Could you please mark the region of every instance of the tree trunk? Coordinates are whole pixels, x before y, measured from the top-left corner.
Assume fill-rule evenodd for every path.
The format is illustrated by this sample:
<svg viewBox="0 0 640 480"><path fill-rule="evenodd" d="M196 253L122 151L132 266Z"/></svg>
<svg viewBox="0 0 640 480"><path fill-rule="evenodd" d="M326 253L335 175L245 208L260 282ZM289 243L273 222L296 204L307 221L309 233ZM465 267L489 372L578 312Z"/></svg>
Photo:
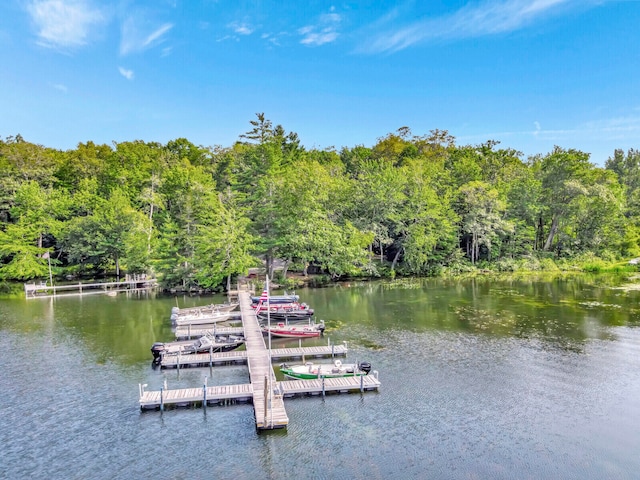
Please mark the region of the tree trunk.
<svg viewBox="0 0 640 480"><path fill-rule="evenodd" d="M151 201L150 208L149 218L150 222L148 236L148 240L147 251L149 255L151 252L151 242L153 227L153 221L154 205Z"/></svg>
<svg viewBox="0 0 640 480"><path fill-rule="evenodd" d="M542 217L539 217L539 218L535 239L535 244L534 248L536 251L540 249L540 246L542 242L543 235L544 229L543 224Z"/></svg>
<svg viewBox="0 0 640 480"><path fill-rule="evenodd" d="M472 265L473 264L475 264L475 259L476 261L475 255L476 251L475 238L475 233L472 233L471 238L471 254L470 256Z"/></svg>
<svg viewBox="0 0 640 480"><path fill-rule="evenodd" d="M397 252L393 259L391 267L391 271L394 271L398 260L400 255L402 252L404 248L405 247L401 247Z"/></svg>
<svg viewBox="0 0 640 480"><path fill-rule="evenodd" d="M305 262L304 264L303 273L304 277L307 277L308 275L308 270L309 262Z"/></svg>
<svg viewBox="0 0 640 480"><path fill-rule="evenodd" d="M553 242L555 235L557 232L559 221L558 215L554 215L549 235L547 239L543 248L543 251L549 251Z"/></svg>
<svg viewBox="0 0 640 480"><path fill-rule="evenodd" d="M266 274L270 281L273 279L273 257L271 253L271 251L268 251L265 259L266 263Z"/></svg>

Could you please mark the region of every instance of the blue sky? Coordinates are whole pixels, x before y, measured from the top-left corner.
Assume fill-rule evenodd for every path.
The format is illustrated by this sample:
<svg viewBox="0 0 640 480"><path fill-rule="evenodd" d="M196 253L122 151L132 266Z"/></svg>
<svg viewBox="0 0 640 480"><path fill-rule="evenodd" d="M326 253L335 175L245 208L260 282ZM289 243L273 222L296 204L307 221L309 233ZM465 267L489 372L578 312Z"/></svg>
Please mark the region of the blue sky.
<svg viewBox="0 0 640 480"><path fill-rule="evenodd" d="M162 142L181 137L203 146L231 146L249 127L257 112L299 135L306 148L373 146L378 139L406 125L417 136L435 129L448 130L460 145L496 140L527 155L548 153L555 145L590 152L594 163L602 165L615 149L640 148L640 0L501 0L359 1L129 0L3 0L0 4L0 137L19 134L29 141L60 149L74 149L79 142L107 143L137 140Z"/></svg>

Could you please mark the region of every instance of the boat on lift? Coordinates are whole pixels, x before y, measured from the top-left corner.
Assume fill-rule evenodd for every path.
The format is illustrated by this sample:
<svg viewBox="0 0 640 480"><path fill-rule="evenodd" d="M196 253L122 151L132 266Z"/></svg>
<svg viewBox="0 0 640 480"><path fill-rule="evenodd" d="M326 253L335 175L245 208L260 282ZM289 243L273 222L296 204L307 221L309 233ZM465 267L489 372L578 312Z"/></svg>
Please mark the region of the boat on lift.
<svg viewBox="0 0 640 480"><path fill-rule="evenodd" d="M151 352L155 363L160 363L163 356L170 355L202 353L213 352L225 352L233 350L245 343L244 335L204 335L195 340L170 342L157 342L152 345Z"/></svg>
<svg viewBox="0 0 640 480"><path fill-rule="evenodd" d="M319 322L321 323L305 325L289 325L281 322L274 325L264 325L262 328L263 333L268 335L270 333L272 337L289 338L309 338L318 337L322 335L325 329L324 321Z"/></svg>
<svg viewBox="0 0 640 480"><path fill-rule="evenodd" d="M293 294L286 294L282 295L274 295L268 296L268 300L270 304L284 304L298 302L299 300L299 295ZM263 303L267 303L264 296L252 296L251 298L252 304L257 305L262 298Z"/></svg>

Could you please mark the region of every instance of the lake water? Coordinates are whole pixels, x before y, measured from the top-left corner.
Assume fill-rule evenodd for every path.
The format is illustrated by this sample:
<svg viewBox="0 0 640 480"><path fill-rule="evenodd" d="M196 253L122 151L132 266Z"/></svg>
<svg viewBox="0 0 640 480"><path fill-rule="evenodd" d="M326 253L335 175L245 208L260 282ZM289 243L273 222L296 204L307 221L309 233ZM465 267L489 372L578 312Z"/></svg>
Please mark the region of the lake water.
<svg viewBox="0 0 640 480"><path fill-rule="evenodd" d="M524 279L425 280L344 284L329 288L297 291L328 326L326 334L333 343L348 341L348 360L369 360L383 384L379 392L284 399L290 423L286 430L257 434L251 404L144 412L138 408L138 384L147 384L149 389L201 386L207 376L209 385L249 382L246 366L172 370L152 369L150 347L153 342L172 340L170 310L177 302L183 307L224 301L222 296L197 298L105 296L26 300L0 299L0 478L97 479L301 479L305 478L336 479L636 479L640 471L640 292L627 281L615 278L579 276L574 278Z"/></svg>

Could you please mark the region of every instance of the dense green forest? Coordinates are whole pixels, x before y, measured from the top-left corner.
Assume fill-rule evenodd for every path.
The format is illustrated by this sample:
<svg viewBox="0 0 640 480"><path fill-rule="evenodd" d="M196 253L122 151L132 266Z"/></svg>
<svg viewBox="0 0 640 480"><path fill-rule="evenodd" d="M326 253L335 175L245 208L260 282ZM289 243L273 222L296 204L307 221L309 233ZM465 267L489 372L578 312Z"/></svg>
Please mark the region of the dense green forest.
<svg viewBox="0 0 640 480"><path fill-rule="evenodd" d="M373 147L304 149L297 136L258 114L246 133L231 147L201 147L181 138L162 144L137 141L100 145L82 142L75 150L62 151L26 142L20 135L0 140L0 279L13 282L48 278L50 260L57 278L144 273L155 275L165 287L214 288L264 261L271 275L276 258L284 262L284 270L307 273L310 267L329 278L410 275L430 275L486 269L504 271L553 269L576 265L594 268L640 255L640 151L615 151L603 168L590 163L588 153L557 147L550 152L525 159L516 150L500 148L497 142L461 146L444 130L416 137L406 126L378 140Z"/></svg>

